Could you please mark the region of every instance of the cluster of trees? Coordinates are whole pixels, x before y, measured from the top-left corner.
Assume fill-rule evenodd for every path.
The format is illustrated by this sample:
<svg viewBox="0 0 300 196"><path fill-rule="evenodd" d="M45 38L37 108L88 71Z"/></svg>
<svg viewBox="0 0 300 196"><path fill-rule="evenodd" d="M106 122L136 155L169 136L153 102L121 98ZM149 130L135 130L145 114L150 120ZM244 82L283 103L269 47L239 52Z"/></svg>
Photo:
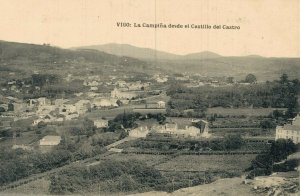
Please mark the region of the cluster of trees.
<svg viewBox="0 0 300 196"><path fill-rule="evenodd" d="M207 86L196 88L188 88L177 84L170 87L167 93L171 98L167 105L170 112L173 110L181 112L190 109L195 109L201 111L205 111L209 107L236 107L234 108L243 107L261 107L268 108L266 107L281 108L288 108L287 116L292 117L298 110L298 106L297 97L300 91L300 84L299 80L289 80L287 75L283 74L278 81L268 82L261 84L255 84L244 86L239 85L237 86L224 87L214 88Z"/></svg>
<svg viewBox="0 0 300 196"><path fill-rule="evenodd" d="M137 125L135 121L142 115L139 113L125 113L125 112L122 114L120 114L116 116L113 120L108 121L108 126L107 130L113 132L130 128L135 128Z"/></svg>
<svg viewBox="0 0 300 196"><path fill-rule="evenodd" d="M136 121L138 120L155 119L161 124L162 124L165 122L166 118L163 114L160 113L156 114L149 114L143 115L139 113L125 113L117 115L114 119L109 121L107 131L114 132L131 128L133 128L137 127L137 125Z"/></svg>
<svg viewBox="0 0 300 196"><path fill-rule="evenodd" d="M11 95L15 97L21 97L25 99L41 97L41 96L49 98L55 98L59 97L59 99L62 95L67 97L71 96L75 93L84 92L86 92L89 88L83 85L83 80L76 79L68 82L63 80L62 77L56 74L50 74L46 73L44 74L34 74L27 78L21 79L23 80L17 79L16 80L15 79L17 88L22 92L20 95L12 91L7 91L8 95ZM22 89L23 85L30 85L30 87L26 87L25 91ZM3 84L3 86L7 88L8 87L7 83Z"/></svg>
<svg viewBox="0 0 300 196"><path fill-rule="evenodd" d="M94 126L94 122L91 120L87 118L82 119L84 120L78 120L80 121L73 122L73 124L68 127L69 131L71 134L72 135L84 135L91 136L95 134L96 127Z"/></svg>
<svg viewBox="0 0 300 196"><path fill-rule="evenodd" d="M67 82L63 81L61 77L57 75L53 74L33 74L30 79L28 79L30 84L32 84L32 88L31 88L30 92L32 95L31 96L44 96L48 98L52 98L61 97L62 94L66 96L66 95L69 96L75 93L81 92L85 92L88 88L83 85L83 80L73 80L69 82ZM35 85L41 88L38 90L35 89ZM26 95L28 96L30 97L30 95Z"/></svg>
<svg viewBox="0 0 300 196"><path fill-rule="evenodd" d="M274 168L274 164L283 160L287 159L288 155L289 155L297 151L297 146L289 139L287 140L283 139L279 139L272 143L269 153L265 154L258 154L254 160L252 160L250 168L247 169L247 171L250 171L246 178L253 178L256 176L266 175L270 175L273 171L278 171L278 166ZM290 166L298 162L300 161L298 160L294 161L292 161L292 164L289 164L289 160L287 165ZM295 167L290 167L289 169L293 170L294 168ZM283 169L281 168L279 167L279 169Z"/></svg>
<svg viewBox="0 0 300 196"><path fill-rule="evenodd" d="M42 88L43 86L56 84L61 80L58 75L52 74L33 74L31 77L31 84L34 86L38 86Z"/></svg>
<svg viewBox="0 0 300 196"><path fill-rule="evenodd" d="M62 171L57 175L51 177L51 183L49 189L52 194L72 194L76 193L83 194L88 192L96 186L97 188L97 184L101 184L102 191L107 192L123 192L143 190L160 190L162 185L166 183L166 179L162 176L160 172L153 167L148 167L145 163L135 160L119 161L111 160L107 160L97 165L88 167L82 166L70 168Z"/></svg>
<svg viewBox="0 0 300 196"><path fill-rule="evenodd" d="M252 74L248 74L245 78L245 80L241 82L250 83L255 83L257 81L256 76Z"/></svg>
<svg viewBox="0 0 300 196"><path fill-rule="evenodd" d="M11 150L13 149L0 149L0 186L26 177L31 175L47 171L56 168L60 167L74 161L83 159L94 156L101 153L106 152L102 145L96 144L92 146L84 140L81 140L81 137L78 137L75 141L63 136L61 143L49 152L45 153L28 151L25 151L21 149Z"/></svg>
<svg viewBox="0 0 300 196"><path fill-rule="evenodd" d="M287 75L283 74L280 78L280 80L274 82L275 84L273 88L271 90L274 96L274 102L273 104L278 107L283 107L287 108L287 111L285 115L286 117L290 118L295 116L299 110L298 100L298 96L300 92L300 81L297 79L293 80L289 80Z"/></svg>
<svg viewBox="0 0 300 196"><path fill-rule="evenodd" d="M264 130L266 130L264 131L272 129L276 128L276 123L270 119L265 119L260 122L260 127Z"/></svg>

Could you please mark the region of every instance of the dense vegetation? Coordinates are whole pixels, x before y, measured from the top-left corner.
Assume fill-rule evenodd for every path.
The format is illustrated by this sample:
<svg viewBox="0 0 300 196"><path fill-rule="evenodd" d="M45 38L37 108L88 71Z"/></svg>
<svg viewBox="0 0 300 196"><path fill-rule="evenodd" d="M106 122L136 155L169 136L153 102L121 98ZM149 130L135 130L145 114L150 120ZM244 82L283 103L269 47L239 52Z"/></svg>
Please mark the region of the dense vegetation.
<svg viewBox="0 0 300 196"><path fill-rule="evenodd" d="M108 160L101 163L97 165L88 167L75 167L64 170L57 175L51 177L50 192L53 194L64 194L81 193L89 192L93 189L95 185L100 184L103 190L110 192L119 192L156 190L160 190L162 186L166 183L166 179L162 176L160 172L152 167L148 167L145 163L138 161L134 160L120 161L116 161Z"/></svg>
<svg viewBox="0 0 300 196"><path fill-rule="evenodd" d="M225 151L238 150L242 148L245 144L245 142L243 138L238 134L228 134L222 139L216 140L198 141L200 140L177 139L163 140L155 139L154 140L155 136L151 136L145 139L138 140L131 144L131 146L137 148L145 150L145 149L149 149L162 152L166 152L174 150L178 151L182 150L187 151L197 152L206 151ZM157 136L160 137L162 136Z"/></svg>
<svg viewBox="0 0 300 196"><path fill-rule="evenodd" d="M153 119L157 120L160 124L163 124L165 122L166 118L163 114L160 113L156 114L149 114L143 115L139 113L125 113L117 115L114 119L109 121L107 131L113 131L111 132L123 130L130 128L134 128L138 126L137 125L136 121L139 120Z"/></svg>
<svg viewBox="0 0 300 196"><path fill-rule="evenodd" d="M37 173L43 172L66 164L70 161L72 157L70 152L66 150L58 150L51 153L42 154L38 153L27 153L22 150L2 150L0 156L0 163L1 161L0 168L1 173L0 180L0 186L10 182L26 177L32 174Z"/></svg>
<svg viewBox="0 0 300 196"><path fill-rule="evenodd" d="M168 102L168 113L172 115L177 115L188 109L194 109L199 115L203 114L208 107L230 107L239 108L244 107L265 108L269 107L278 108L288 108L286 116L289 117L293 117L298 110L298 106L297 97L300 91L300 84L299 80L289 80L287 75L283 74L279 81L268 82L261 84L254 84L243 86L239 85L235 86L214 88L205 86L196 88L189 88L176 84L170 87L167 93L172 99Z"/></svg>
<svg viewBox="0 0 300 196"><path fill-rule="evenodd" d="M67 164L73 161L79 160L97 155L106 151L99 145L92 147L85 142L80 140L80 138L73 142L64 138L61 144L56 147L51 151L46 153L42 153L37 151L26 151L19 149L14 150L10 149L0 149L0 186L26 177L31 175L47 171Z"/></svg>
<svg viewBox="0 0 300 196"><path fill-rule="evenodd" d="M296 152L297 150L297 146L289 139L287 140L283 139L279 139L272 143L269 153L257 155L255 159L251 162L251 167L247 170L250 171L247 177L252 178L256 176L266 175L270 175L273 171L292 170L297 166L297 163L299 163L299 159L295 160L288 160L283 163L279 165L274 165L274 164L283 160L287 159L288 155L289 155ZM283 167L286 166L288 167Z"/></svg>
<svg viewBox="0 0 300 196"><path fill-rule="evenodd" d="M108 194L108 195L120 193L132 193L152 191L165 191L170 192L182 188L211 182L220 176L225 177L232 177L236 175L235 172L228 171L206 172L201 171L192 173L176 172L160 172L152 166L147 166L145 162L140 161L133 159L127 159L123 161L106 160L97 165L86 167L74 167L62 171L56 175L51 177L51 182L49 190L51 194L85 194L89 193L96 194Z"/></svg>

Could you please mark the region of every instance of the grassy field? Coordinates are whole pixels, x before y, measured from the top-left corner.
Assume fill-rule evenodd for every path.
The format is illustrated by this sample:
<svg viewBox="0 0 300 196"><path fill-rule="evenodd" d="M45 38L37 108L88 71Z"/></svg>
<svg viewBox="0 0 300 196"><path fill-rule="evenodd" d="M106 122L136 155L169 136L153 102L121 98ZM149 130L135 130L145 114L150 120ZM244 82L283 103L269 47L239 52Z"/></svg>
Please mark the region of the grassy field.
<svg viewBox="0 0 300 196"><path fill-rule="evenodd" d="M229 115L230 116L242 116L240 115L249 116L267 116L275 110L277 109L275 108L228 108L217 107L213 108L208 108L206 114L209 115L216 114L225 116Z"/></svg>
<svg viewBox="0 0 300 196"><path fill-rule="evenodd" d="M156 166L157 169L167 171L223 171L237 171L241 172L245 169L250 166L251 160L253 160L256 155L199 155L201 156L193 155L180 155L175 158Z"/></svg>

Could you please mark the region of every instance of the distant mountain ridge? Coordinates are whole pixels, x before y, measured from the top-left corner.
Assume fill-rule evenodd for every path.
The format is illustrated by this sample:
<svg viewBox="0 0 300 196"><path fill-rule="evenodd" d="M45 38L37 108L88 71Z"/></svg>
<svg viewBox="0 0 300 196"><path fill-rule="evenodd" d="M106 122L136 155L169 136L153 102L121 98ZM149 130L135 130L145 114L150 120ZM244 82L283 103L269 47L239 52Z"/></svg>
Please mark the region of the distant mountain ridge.
<svg viewBox="0 0 300 196"><path fill-rule="evenodd" d="M272 80L279 77L283 73L287 73L293 78L299 78L300 66L300 58L293 58L265 57L253 54L254 55L240 56L223 56L210 51L205 51L196 53L192 53L184 55L179 55L153 49L137 47L127 44L122 44L110 43L110 44L87 46L80 47L72 49L91 49L100 51L119 56L126 56L151 62L155 60L155 64L159 67L169 70L180 72L188 72L199 73L206 76L232 76L241 79L249 73L255 74L259 80Z"/></svg>
<svg viewBox="0 0 300 196"><path fill-rule="evenodd" d="M162 60L171 60L182 59L180 60L189 59L207 59L223 57L221 55L208 51L206 51L184 55L179 55L153 49L149 48L147 48L137 47L132 45L126 44L122 44L110 43L108 44L100 45L96 45L77 47L71 48L74 49L92 49L100 51L119 56L126 56L141 59L153 60L157 59Z"/></svg>
<svg viewBox="0 0 300 196"><path fill-rule="evenodd" d="M222 57L222 56L216 53L208 51L202 51L204 52L193 53L182 56L187 59L209 59L218 58Z"/></svg>
<svg viewBox="0 0 300 196"><path fill-rule="evenodd" d="M127 56L135 58L144 59L148 59L148 60L157 58L160 59L177 59L181 56L161 51L157 51L153 49L136 47L128 44L119 44L111 43L109 44L99 45L85 46L74 48L71 49L92 49L112 54L119 56Z"/></svg>
<svg viewBox="0 0 300 196"><path fill-rule="evenodd" d="M22 69L26 73L32 72L32 70L40 70L52 72L52 70L60 69L62 74L77 70L71 67L77 66L78 72L82 72L88 68L99 67L107 74L111 74L114 70L125 69L122 71L131 72L149 73L149 71L165 73L182 73L187 72L200 74L205 77L227 77L232 76L239 80L244 79L247 74L251 73L255 75L259 81L262 81L278 79L282 73L288 74L290 78L300 79L300 58L284 58L262 57L257 55L241 56L222 56L212 52L207 51L184 55L178 55L147 48L140 48L129 45L109 44L104 46L101 52L98 46L71 48L73 49L66 49L44 45L0 41L0 68L3 70L15 69L16 70Z"/></svg>

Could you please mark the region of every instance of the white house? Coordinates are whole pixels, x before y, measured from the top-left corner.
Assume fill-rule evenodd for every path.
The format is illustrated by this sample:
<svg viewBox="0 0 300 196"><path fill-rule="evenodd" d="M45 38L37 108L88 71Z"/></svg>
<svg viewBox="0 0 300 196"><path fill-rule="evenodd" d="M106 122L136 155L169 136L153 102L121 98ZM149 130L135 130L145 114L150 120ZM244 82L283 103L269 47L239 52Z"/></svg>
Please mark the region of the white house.
<svg viewBox="0 0 300 196"><path fill-rule="evenodd" d="M131 99L137 96L138 94L136 92L132 91L121 91L115 88L112 92L111 90L111 96L112 98L123 99Z"/></svg>
<svg viewBox="0 0 300 196"><path fill-rule="evenodd" d="M286 124L282 126L277 126L276 129L276 140L281 138L284 139L290 139L296 144L300 143L300 118L299 113L293 120L291 124Z"/></svg>
<svg viewBox="0 0 300 196"><path fill-rule="evenodd" d="M149 130L147 126L143 127L139 127L134 129L130 131L129 130L129 135L130 137L139 138L144 138L148 135L146 134L149 134Z"/></svg>
<svg viewBox="0 0 300 196"><path fill-rule="evenodd" d="M37 99L39 106L51 105L51 101L45 97L41 97Z"/></svg>
<svg viewBox="0 0 300 196"><path fill-rule="evenodd" d="M92 82L88 81L84 81L83 85L88 86L96 86L100 85L99 82L95 81L90 81Z"/></svg>
<svg viewBox="0 0 300 196"><path fill-rule="evenodd" d="M40 105L42 106L38 106L38 111L37 109L36 113L41 116L49 114L50 112L55 110L56 108L56 106L52 105Z"/></svg>
<svg viewBox="0 0 300 196"><path fill-rule="evenodd" d="M80 114L85 114L91 106L91 104L89 100L82 100L78 101L76 104L75 102L76 111Z"/></svg>
<svg viewBox="0 0 300 196"><path fill-rule="evenodd" d="M56 106L60 106L69 101L68 99L56 99L54 102L54 103Z"/></svg>
<svg viewBox="0 0 300 196"><path fill-rule="evenodd" d="M109 98L111 99L103 98L95 98L92 103L92 106L95 107L118 107L118 104L116 103L117 101L117 99L115 99Z"/></svg>
<svg viewBox="0 0 300 196"><path fill-rule="evenodd" d="M92 91L97 91L98 89L99 88L95 86L91 86L90 89Z"/></svg>
<svg viewBox="0 0 300 196"><path fill-rule="evenodd" d="M165 108L166 107L166 103L163 101L158 101L157 104L158 108Z"/></svg>
<svg viewBox="0 0 300 196"><path fill-rule="evenodd" d="M203 137L208 138L212 135L209 132L208 122L204 121L205 124L203 128L200 129L194 126L186 126L183 128L178 128L178 127L177 123L168 123L164 125L153 126L152 129L153 132L167 134L175 135L179 136L190 137Z"/></svg>
<svg viewBox="0 0 300 196"><path fill-rule="evenodd" d="M46 136L40 140L40 146L54 146L58 145L61 141L61 136L53 136L47 135L49 136Z"/></svg>
<svg viewBox="0 0 300 196"><path fill-rule="evenodd" d="M123 88L127 86L127 83L125 81L121 80L117 81L116 83L119 87Z"/></svg>
<svg viewBox="0 0 300 196"><path fill-rule="evenodd" d="M97 119L95 120L94 121L94 126L96 126L98 128L103 128L108 127L108 120L102 119Z"/></svg>

